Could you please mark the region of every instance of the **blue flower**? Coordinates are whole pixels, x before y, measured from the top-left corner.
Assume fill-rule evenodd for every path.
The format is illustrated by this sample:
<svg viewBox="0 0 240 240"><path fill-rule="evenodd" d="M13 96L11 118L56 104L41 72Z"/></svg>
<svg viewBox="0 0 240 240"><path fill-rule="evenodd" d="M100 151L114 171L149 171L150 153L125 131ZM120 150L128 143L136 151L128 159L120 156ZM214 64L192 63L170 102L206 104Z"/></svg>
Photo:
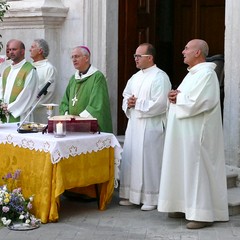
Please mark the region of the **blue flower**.
<svg viewBox="0 0 240 240"><path fill-rule="evenodd" d="M0 187L0 221L3 225L8 226L9 224L13 224L14 222L19 221L23 222L32 226L35 226L40 224L40 220L36 218L29 211L32 207L33 196L31 196L27 199L25 199L22 193L22 189L17 186L17 181L20 175L21 170L16 170L13 174L11 173L6 174L2 179L6 182L6 184Z"/></svg>

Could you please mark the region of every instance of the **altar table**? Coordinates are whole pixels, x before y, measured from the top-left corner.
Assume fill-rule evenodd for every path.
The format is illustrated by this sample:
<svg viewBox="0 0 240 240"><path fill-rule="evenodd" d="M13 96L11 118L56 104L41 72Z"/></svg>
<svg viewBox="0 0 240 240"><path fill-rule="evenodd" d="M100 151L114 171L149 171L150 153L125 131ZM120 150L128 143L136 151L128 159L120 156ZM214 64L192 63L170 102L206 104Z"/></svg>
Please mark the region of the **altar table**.
<svg viewBox="0 0 240 240"><path fill-rule="evenodd" d="M60 196L65 190L80 187L88 187L97 184L99 193L99 209L104 210L111 199L114 188L114 179L116 182L118 171L118 167L121 156L122 148L114 135L109 133L67 133L67 136L63 138L55 138L53 134L49 133L45 134L40 133L26 133L22 134L17 132L17 126L14 122L10 124L0 124L0 185L4 184L2 177L10 172L12 173L20 168L21 172L18 184L22 189L23 195L27 198L33 195L34 199L32 213L38 218L40 218L42 223L55 222L59 219Z"/></svg>

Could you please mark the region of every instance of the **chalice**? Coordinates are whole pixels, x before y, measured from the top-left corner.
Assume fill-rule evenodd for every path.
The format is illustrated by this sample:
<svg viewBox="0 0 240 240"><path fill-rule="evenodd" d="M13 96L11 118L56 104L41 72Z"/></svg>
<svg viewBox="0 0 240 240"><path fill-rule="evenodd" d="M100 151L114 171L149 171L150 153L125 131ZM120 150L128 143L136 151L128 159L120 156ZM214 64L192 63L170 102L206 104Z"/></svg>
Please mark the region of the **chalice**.
<svg viewBox="0 0 240 240"><path fill-rule="evenodd" d="M58 104L50 103L46 104L41 104L46 107L47 111L46 112L48 117L46 118L50 119L52 116L54 107L59 106Z"/></svg>

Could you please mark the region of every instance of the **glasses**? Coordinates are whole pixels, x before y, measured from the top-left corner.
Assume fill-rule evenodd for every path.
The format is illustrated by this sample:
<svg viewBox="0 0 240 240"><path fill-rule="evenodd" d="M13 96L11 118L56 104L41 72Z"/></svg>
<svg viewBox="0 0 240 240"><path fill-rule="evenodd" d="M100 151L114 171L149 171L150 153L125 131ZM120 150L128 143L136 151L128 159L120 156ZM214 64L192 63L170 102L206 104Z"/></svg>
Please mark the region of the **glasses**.
<svg viewBox="0 0 240 240"><path fill-rule="evenodd" d="M133 54L134 58L139 58L151 56L152 55L145 54L139 55L141 54L134 54L134 56Z"/></svg>
<svg viewBox="0 0 240 240"><path fill-rule="evenodd" d="M72 60L77 59L78 59L84 56L85 55L75 55L71 56L71 58Z"/></svg>

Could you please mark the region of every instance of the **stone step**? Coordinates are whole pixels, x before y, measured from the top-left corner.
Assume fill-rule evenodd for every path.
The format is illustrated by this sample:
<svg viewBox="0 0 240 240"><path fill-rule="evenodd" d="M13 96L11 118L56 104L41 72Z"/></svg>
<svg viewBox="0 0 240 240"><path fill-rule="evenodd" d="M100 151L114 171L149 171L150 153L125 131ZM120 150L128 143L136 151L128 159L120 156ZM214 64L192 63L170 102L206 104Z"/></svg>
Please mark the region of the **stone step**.
<svg viewBox="0 0 240 240"><path fill-rule="evenodd" d="M233 172L227 172L227 187L228 189L233 188L237 186L237 182L238 174Z"/></svg>
<svg viewBox="0 0 240 240"><path fill-rule="evenodd" d="M233 187L228 189L228 200L229 212L229 216L237 215L240 214L240 187Z"/></svg>

